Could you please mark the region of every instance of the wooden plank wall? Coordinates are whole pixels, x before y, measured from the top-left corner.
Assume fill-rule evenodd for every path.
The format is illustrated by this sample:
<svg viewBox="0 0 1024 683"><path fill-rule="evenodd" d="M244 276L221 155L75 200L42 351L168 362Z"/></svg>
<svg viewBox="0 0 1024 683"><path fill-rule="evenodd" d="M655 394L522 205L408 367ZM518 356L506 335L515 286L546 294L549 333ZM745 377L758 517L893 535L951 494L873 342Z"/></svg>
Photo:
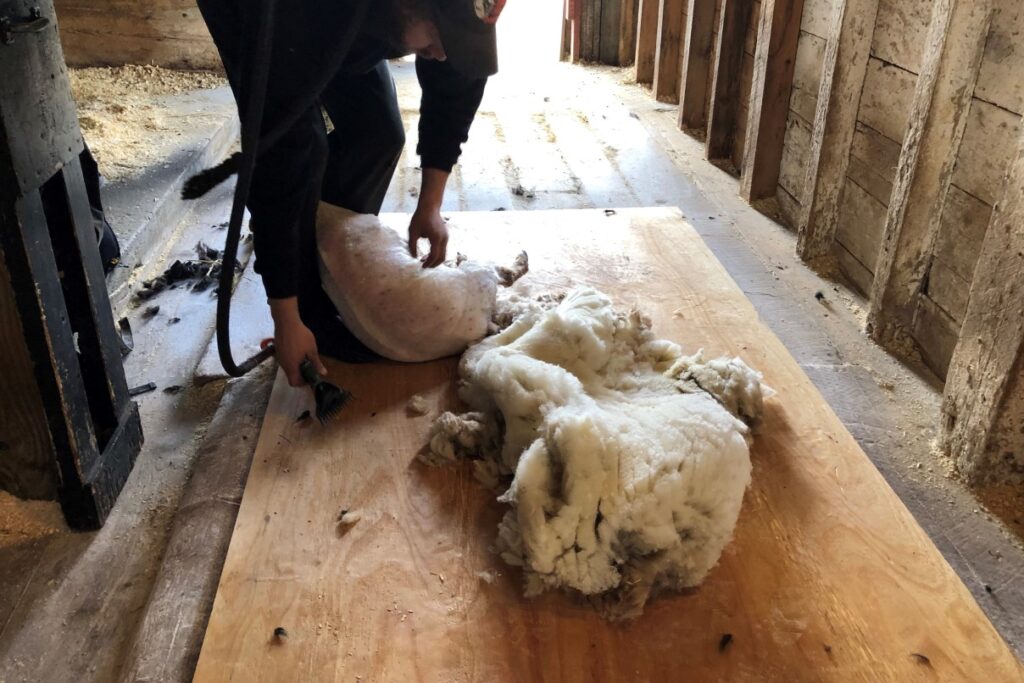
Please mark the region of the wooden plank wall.
<svg viewBox="0 0 1024 683"><path fill-rule="evenodd" d="M1004 195L1003 182L1015 153L1024 107L1024 6L1017 0L997 0L972 99L967 106L966 122L940 216L929 251L930 266L924 276L924 285L909 323L914 337L920 341L921 351L929 365L939 375L945 377L967 308L969 293L980 251L995 205Z"/></svg>
<svg viewBox="0 0 1024 683"><path fill-rule="evenodd" d="M663 26L647 31L650 54L681 53L679 127L705 144L708 159L739 176L740 193L797 232L800 257L839 273L869 301L868 334L894 352L922 362L942 380L972 355L963 351L963 325L978 287L976 265L1006 190L1004 180L1017 153L1024 112L1024 5L1018 0L716 0L713 18L709 3L688 0L680 31L666 32L663 11L672 0L640 0L658 4ZM1003 386L1005 398L984 423L1007 434L1024 422L1024 379ZM1024 480L1024 465L981 455L977 448L957 459L970 477L972 461ZM1000 339L1009 333L992 322L973 323L971 334L989 324L988 336ZM1024 231L1020 211L1009 213L1010 230ZM1015 352L1021 340L1007 338L1003 342ZM991 438L979 443L1006 443L1006 438ZM660 86L654 95L672 102ZM1021 373L1023 360L1006 371ZM664 40L677 40L678 47L660 45ZM638 60L638 82L646 75ZM742 32L739 27L745 15L750 21ZM743 33L742 56L736 45Z"/></svg>
<svg viewBox="0 0 1024 683"><path fill-rule="evenodd" d="M65 60L72 66L150 64L174 68L218 70L222 68L220 58L194 0L55 0Z"/></svg>
<svg viewBox="0 0 1024 683"><path fill-rule="evenodd" d="M562 57L572 62L585 61L620 66L632 66L639 50L643 50L652 45L649 34L645 34L643 47L638 46L638 18L643 0L564 0ZM656 9L657 0L647 6L648 13ZM642 69L650 67L645 54ZM647 31L646 24L642 30Z"/></svg>
<svg viewBox="0 0 1024 683"><path fill-rule="evenodd" d="M25 338L13 288L7 268L4 251L0 248L0 384L3 388L0 398L0 488L22 498L43 499L56 499L58 490L59 480L49 428Z"/></svg>

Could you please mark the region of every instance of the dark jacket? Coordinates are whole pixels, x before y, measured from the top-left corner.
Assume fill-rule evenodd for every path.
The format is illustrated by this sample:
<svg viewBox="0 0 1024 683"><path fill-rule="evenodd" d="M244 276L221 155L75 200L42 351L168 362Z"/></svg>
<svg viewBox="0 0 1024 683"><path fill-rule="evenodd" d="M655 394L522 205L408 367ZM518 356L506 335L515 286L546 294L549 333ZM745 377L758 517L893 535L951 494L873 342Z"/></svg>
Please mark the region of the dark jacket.
<svg viewBox="0 0 1024 683"><path fill-rule="evenodd" d="M316 277L308 272L315 262L314 220L326 147L320 108L314 104L271 149L261 149L253 179L249 207L255 240L257 266L270 299L299 295L303 282ZM369 0L367 9L359 6L368 0L278 0L270 72L262 128L265 133L275 129L297 101L305 100L323 78L330 62L338 57L339 36L358 21L358 35L342 61L341 72L351 75L368 71L382 60L398 54L385 40L388 20L380 15L378 0ZM418 59L416 66L422 93L418 150L422 167L450 171L458 158L483 94L486 80L464 78L447 64ZM198 4L217 45L240 107L244 106L242 70L256 37L256 16L250 16L261 3L250 0L199 0Z"/></svg>

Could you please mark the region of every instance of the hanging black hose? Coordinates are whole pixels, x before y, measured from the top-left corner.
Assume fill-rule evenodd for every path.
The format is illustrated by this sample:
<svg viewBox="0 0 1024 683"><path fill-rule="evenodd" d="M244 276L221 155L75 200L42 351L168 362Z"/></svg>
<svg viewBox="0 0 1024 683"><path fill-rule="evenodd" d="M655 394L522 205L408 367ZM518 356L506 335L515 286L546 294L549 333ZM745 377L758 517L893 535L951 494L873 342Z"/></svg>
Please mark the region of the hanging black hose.
<svg viewBox="0 0 1024 683"><path fill-rule="evenodd" d="M241 140L242 149L237 180L223 254L218 287L217 318L217 341L220 360L226 372L233 377L240 377L274 354L273 347L269 346L239 366L235 364L231 351L230 340L230 308L242 222L258 154L272 47L274 15L276 8L276 0L264 0L257 24L256 42L250 54L248 65L249 77L245 93L246 107L242 115Z"/></svg>
<svg viewBox="0 0 1024 683"><path fill-rule="evenodd" d="M230 307L242 224L256 162L262 148L271 148L309 108L316 105L321 92L340 67L354 40L367 10L368 0L358 0L352 17L338 41L319 78L305 97L296 100L274 129L261 137L261 132L272 52L276 0L264 0L259 13L255 43L249 54L246 89L242 94L247 104L244 112L240 110L242 151L233 155L216 167L203 171L187 181L182 192L183 199L193 199L203 195L237 170L238 176L226 238L218 289L217 318L217 343L220 360L226 372L233 377L242 376L274 354L273 346L269 346L239 365L234 362L230 342Z"/></svg>

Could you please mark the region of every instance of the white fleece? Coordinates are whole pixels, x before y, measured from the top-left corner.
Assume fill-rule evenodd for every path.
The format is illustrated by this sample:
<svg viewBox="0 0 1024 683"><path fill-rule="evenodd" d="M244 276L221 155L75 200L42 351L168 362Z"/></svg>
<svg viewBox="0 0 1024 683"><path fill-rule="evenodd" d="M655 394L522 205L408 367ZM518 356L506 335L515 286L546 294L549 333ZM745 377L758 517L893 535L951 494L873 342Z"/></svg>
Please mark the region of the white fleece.
<svg viewBox="0 0 1024 683"><path fill-rule="evenodd" d="M618 619L638 615L652 591L684 588L700 583L717 562L734 529L751 472L748 448L749 428L738 417L756 421L762 409L761 376L738 359L704 360L701 353L684 357L678 344L654 338L649 321L637 311L627 315L615 312L608 297L592 289L580 289L559 300L529 301L513 298L497 316L511 325L468 349L460 364L460 394L473 411L462 416L446 413L435 424L424 458L435 463L465 457L476 457L477 473L486 484L508 486L499 499L511 506L500 525L497 548L506 562L523 568L528 596L550 587L571 589L595 597L606 615Z"/></svg>
<svg viewBox="0 0 1024 683"><path fill-rule="evenodd" d="M359 214L321 202L317 219L317 240L322 285L349 330L368 347L385 358L407 362L421 362L458 354L487 333L495 310L497 285L509 286L527 271L527 254L521 253L512 269L462 260L425 270L418 260L409 255L405 240L394 230L384 225L376 216Z"/></svg>

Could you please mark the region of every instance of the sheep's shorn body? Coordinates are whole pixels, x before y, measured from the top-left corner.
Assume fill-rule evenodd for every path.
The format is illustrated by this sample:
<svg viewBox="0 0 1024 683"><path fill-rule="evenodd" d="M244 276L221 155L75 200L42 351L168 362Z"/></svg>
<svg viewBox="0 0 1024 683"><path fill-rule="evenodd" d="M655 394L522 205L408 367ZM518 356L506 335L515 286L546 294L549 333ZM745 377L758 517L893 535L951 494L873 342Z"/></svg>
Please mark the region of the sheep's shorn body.
<svg viewBox="0 0 1024 683"><path fill-rule="evenodd" d="M422 362L458 354L488 332L495 310L498 285L510 286L528 270L526 254L521 253L511 268L504 268L463 259L432 269L424 269L418 260L409 255L405 239L374 216L357 214L322 202L318 209L317 238L321 277L324 288L349 330L368 347L385 358L407 362Z"/></svg>
<svg viewBox="0 0 1024 683"><path fill-rule="evenodd" d="M446 413L436 421L423 457L433 463L473 457L480 480L504 490L499 499L511 506L499 527L497 548L506 562L523 568L528 596L549 588L571 589L593 597L609 618L635 617L653 592L697 586L713 568L732 535L751 474L748 421L757 420L762 408L761 376L736 358L705 361L701 353L685 357L679 345L655 338L644 315L618 313L606 296L592 289L578 289L561 301L508 300L498 315L509 327L469 348L460 364L460 395L473 412L462 415Z"/></svg>

